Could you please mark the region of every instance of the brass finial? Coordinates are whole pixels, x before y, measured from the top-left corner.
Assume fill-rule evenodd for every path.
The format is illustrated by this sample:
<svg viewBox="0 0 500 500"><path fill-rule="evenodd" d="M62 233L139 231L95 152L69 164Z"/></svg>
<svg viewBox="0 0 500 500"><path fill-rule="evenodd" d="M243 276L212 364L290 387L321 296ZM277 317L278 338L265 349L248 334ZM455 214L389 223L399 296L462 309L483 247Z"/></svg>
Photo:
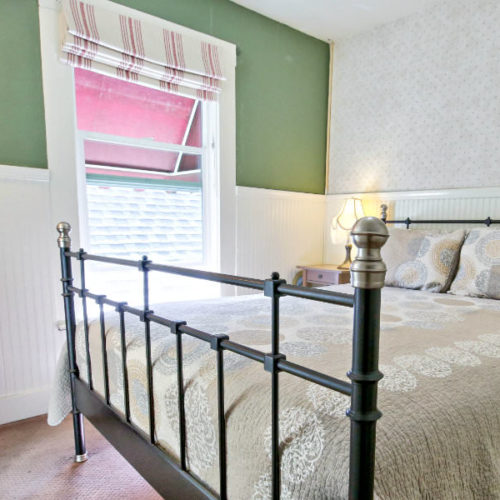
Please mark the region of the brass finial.
<svg viewBox="0 0 500 500"><path fill-rule="evenodd" d="M57 231L59 232L59 236L57 240L58 246L61 248L70 248L71 244L71 239L69 235L71 229L71 225L66 222L59 222L56 227Z"/></svg>
<svg viewBox="0 0 500 500"><path fill-rule="evenodd" d="M387 213L388 205L386 204L382 204L380 205L381 211L381 217L380 217L383 222L385 222L387 219Z"/></svg>
<svg viewBox="0 0 500 500"><path fill-rule="evenodd" d="M366 289L374 289L383 287L386 273L386 266L381 257L381 249L389 236L388 229L383 221L375 217L363 217L356 222L352 229L351 234L354 243L358 249L357 256L351 266L351 282L354 287Z"/></svg>

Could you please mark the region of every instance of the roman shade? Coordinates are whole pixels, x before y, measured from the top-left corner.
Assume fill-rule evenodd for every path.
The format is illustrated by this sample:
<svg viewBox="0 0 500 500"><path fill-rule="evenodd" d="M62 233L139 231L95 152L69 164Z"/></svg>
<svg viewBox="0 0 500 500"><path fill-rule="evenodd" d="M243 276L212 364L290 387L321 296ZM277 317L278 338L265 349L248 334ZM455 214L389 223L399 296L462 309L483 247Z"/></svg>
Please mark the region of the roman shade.
<svg viewBox="0 0 500 500"><path fill-rule="evenodd" d="M162 27L161 23L147 22L141 19L122 14L99 4L77 0L63 0L61 16L61 60L75 67L79 67L122 79L136 82L150 87L204 100L216 100L221 88L221 81L225 79L218 46L174 30Z"/></svg>

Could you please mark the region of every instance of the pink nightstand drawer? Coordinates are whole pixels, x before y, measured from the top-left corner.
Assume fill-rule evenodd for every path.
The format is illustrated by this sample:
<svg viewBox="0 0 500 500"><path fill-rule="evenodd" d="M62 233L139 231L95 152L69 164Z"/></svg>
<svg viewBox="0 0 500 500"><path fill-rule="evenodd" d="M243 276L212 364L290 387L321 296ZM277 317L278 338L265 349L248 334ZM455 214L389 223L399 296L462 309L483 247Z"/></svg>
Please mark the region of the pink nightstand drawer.
<svg viewBox="0 0 500 500"><path fill-rule="evenodd" d="M350 279L350 274L349 270L345 270L339 269L335 266L331 265L316 265L312 266L300 266L303 271L303 285L306 286L309 284L322 285L332 285L349 283Z"/></svg>
<svg viewBox="0 0 500 500"><path fill-rule="evenodd" d="M306 271L307 275L306 281L311 282L315 282L329 284L337 284L339 277L339 273L334 271L316 270L310 269Z"/></svg>

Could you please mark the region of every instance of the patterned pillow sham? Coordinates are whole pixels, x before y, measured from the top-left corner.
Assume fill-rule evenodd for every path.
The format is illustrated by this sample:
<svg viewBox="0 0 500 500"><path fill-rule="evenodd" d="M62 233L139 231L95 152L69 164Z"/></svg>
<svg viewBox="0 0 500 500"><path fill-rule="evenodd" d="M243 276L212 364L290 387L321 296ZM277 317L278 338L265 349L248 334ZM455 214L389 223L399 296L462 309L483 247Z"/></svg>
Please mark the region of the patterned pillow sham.
<svg viewBox="0 0 500 500"><path fill-rule="evenodd" d="M458 258L465 235L465 230L457 230L452 232L413 230L390 228L390 237L382 250L382 255L387 267L385 285L403 288L425 290L436 292L444 292L448 290L454 276L458 262Z"/></svg>
<svg viewBox="0 0 500 500"><path fill-rule="evenodd" d="M472 229L467 236L461 251L457 275L453 281L451 286L450 293L458 295L462 295L500 299L500 230L496 230L487 228Z"/></svg>

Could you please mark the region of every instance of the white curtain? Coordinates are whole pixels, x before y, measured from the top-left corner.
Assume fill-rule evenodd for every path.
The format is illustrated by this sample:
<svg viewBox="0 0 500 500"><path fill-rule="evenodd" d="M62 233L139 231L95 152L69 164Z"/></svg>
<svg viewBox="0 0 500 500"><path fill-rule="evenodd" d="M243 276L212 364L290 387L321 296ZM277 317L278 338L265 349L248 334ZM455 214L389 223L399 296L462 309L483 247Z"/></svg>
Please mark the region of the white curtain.
<svg viewBox="0 0 500 500"><path fill-rule="evenodd" d="M122 79L136 82L150 87L204 100L216 100L221 81L225 79L218 47L181 33L165 29L158 25L124 15L91 3L78 0L63 0L61 19L62 34L61 53L62 61L71 65Z"/></svg>

